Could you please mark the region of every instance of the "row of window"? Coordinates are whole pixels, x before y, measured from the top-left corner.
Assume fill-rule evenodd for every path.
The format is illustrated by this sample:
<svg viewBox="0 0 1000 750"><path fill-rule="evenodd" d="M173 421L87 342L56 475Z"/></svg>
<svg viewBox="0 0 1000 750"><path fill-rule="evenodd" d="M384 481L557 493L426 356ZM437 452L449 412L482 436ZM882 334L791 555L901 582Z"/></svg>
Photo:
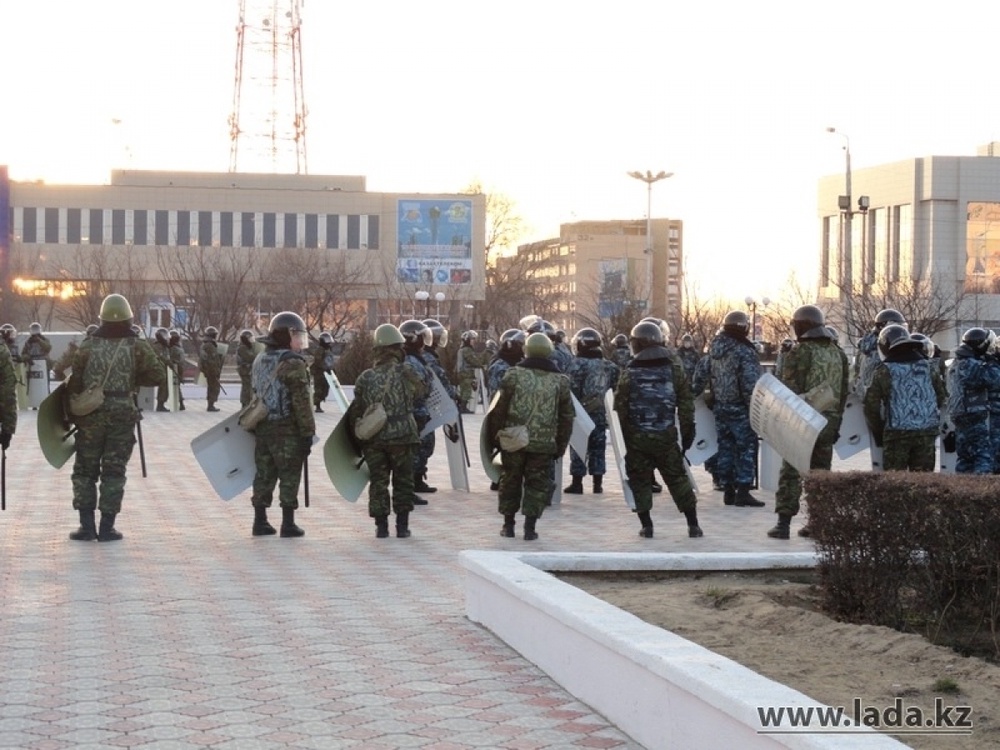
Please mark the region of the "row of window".
<svg viewBox="0 0 1000 750"><path fill-rule="evenodd" d="M308 214L263 212L199 211L11 207L10 223L14 241L23 243L112 245L202 246L288 248L379 249L379 215Z"/></svg>

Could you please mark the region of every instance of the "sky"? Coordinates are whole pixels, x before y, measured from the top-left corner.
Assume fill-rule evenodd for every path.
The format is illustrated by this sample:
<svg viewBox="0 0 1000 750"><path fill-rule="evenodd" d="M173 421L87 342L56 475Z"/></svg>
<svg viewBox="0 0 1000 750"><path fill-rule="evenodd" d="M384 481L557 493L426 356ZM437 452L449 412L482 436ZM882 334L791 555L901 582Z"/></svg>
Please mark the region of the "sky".
<svg viewBox="0 0 1000 750"><path fill-rule="evenodd" d="M457 192L474 182L511 199L527 227L523 242L555 237L562 222L646 218L647 186L626 174L632 170L675 173L652 188L652 217L683 220L686 278L701 296L781 298L792 274L808 286L815 276L819 244L817 180L844 171L844 145L849 141L853 169L929 155L975 155L978 146L1000 138L1000 99L994 85L996 42L993 3L955 0L945 6L888 0L818 4L799 0L720 0L714 3L568 0L421 0L306 0L302 6L302 45L308 173L365 175L370 192ZM239 0L1 0L0 52L6 113L0 120L0 158L14 180L102 184L114 168L226 171L229 166Z"/></svg>

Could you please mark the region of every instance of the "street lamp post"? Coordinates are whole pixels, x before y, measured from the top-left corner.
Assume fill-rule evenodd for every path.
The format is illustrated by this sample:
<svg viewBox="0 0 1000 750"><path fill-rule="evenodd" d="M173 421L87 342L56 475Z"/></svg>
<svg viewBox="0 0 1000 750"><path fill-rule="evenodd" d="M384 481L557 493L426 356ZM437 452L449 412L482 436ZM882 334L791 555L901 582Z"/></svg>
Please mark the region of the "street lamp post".
<svg viewBox="0 0 1000 750"><path fill-rule="evenodd" d="M436 303L436 318L440 320L440 307L441 303L445 300L446 296L443 292L437 292L434 296Z"/></svg>
<svg viewBox="0 0 1000 750"><path fill-rule="evenodd" d="M647 257L647 293L649 297L649 305L647 309L647 314L652 314L653 293L653 250L651 208L651 193L653 183L672 177L672 172L661 171L655 174L648 170L644 173L637 171L631 171L626 174L631 177L647 183L647 211L646 246L644 251Z"/></svg>
<svg viewBox="0 0 1000 750"><path fill-rule="evenodd" d="M429 316L429 292L422 290L418 290L415 294L415 300L418 301L424 302L425 310L425 316ZM416 313L414 311L414 317L416 317Z"/></svg>
<svg viewBox="0 0 1000 750"><path fill-rule="evenodd" d="M757 321L757 302L753 297L749 295L745 297L744 301L751 314L751 340L755 342L758 340ZM764 307L765 311L771 300L765 296L761 298L761 303Z"/></svg>
<svg viewBox="0 0 1000 750"><path fill-rule="evenodd" d="M841 292L844 296L845 318L849 336L853 336L853 301L852 297L854 292L853 265L853 221L852 172L849 136L833 127L827 127L825 131L844 137L845 165L845 195L838 196L838 204L841 214L841 229L838 240L840 245L838 252L840 263L840 280ZM867 212L869 208L870 200L868 196L863 195L858 198L858 211L863 215L864 223L862 241L862 263L867 256ZM862 283L867 283L863 267Z"/></svg>

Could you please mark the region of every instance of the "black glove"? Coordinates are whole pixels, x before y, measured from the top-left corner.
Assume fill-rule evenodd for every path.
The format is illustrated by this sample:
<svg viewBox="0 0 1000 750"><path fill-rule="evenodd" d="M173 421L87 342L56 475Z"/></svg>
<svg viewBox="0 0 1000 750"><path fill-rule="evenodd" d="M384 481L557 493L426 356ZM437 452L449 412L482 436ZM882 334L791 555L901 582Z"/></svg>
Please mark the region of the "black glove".
<svg viewBox="0 0 1000 750"><path fill-rule="evenodd" d="M5 428L0 428L0 448L5 451L9 448L13 433L9 432Z"/></svg>
<svg viewBox="0 0 1000 750"><path fill-rule="evenodd" d="M694 432L682 431L681 439L681 443L682 449L685 452L691 448L694 442L695 437Z"/></svg>
<svg viewBox="0 0 1000 750"><path fill-rule="evenodd" d="M310 435L310 437L304 437L300 438L300 448L304 456L308 456L311 452L312 447L313 443L313 439Z"/></svg>
<svg viewBox="0 0 1000 750"><path fill-rule="evenodd" d="M945 452L949 453L953 453L957 451L957 443L955 431L949 431L944 436L942 442L942 446Z"/></svg>
<svg viewBox="0 0 1000 750"><path fill-rule="evenodd" d="M872 437L873 441L876 447L881 448L883 447L883 441L884 437L882 432L876 432L872 431Z"/></svg>

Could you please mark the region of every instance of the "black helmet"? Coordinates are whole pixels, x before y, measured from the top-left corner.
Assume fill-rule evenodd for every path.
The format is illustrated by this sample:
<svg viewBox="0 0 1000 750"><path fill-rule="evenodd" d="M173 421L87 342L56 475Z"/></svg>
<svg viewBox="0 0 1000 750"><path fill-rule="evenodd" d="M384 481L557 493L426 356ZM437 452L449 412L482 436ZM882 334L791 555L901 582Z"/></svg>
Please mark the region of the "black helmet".
<svg viewBox="0 0 1000 750"><path fill-rule="evenodd" d="M927 335L917 332L909 334L912 341L920 345L923 352L928 359L932 358L934 355L935 346L932 340Z"/></svg>
<svg viewBox="0 0 1000 750"><path fill-rule="evenodd" d="M170 340L172 344L179 342L180 338L180 332L175 329L170 329L169 334Z"/></svg>
<svg viewBox="0 0 1000 750"><path fill-rule="evenodd" d="M334 342L333 337L331 333L327 331L323 331L318 338L318 342L323 346L328 347L332 346Z"/></svg>
<svg viewBox="0 0 1000 750"><path fill-rule="evenodd" d="M252 343L254 335L252 330L248 329L243 329L240 333L239 337L241 341L248 344Z"/></svg>
<svg viewBox="0 0 1000 750"><path fill-rule="evenodd" d="M515 351L519 353L523 353L523 347L527 337L526 333L519 329L512 328L503 332L500 337L500 350L506 352L511 351Z"/></svg>
<svg viewBox="0 0 1000 750"><path fill-rule="evenodd" d="M558 343L564 343L566 334L564 330L558 328L555 332L555 336L554 341Z"/></svg>
<svg viewBox="0 0 1000 750"><path fill-rule="evenodd" d="M693 336L689 333L685 333L681 338L680 342L682 347L689 348L694 348L694 340Z"/></svg>
<svg viewBox="0 0 1000 750"><path fill-rule="evenodd" d="M621 333L615 336L612 341L613 345L617 348L625 348L629 346L629 342L628 338L625 334Z"/></svg>
<svg viewBox="0 0 1000 750"><path fill-rule="evenodd" d="M215 326L210 326L205 329L204 334L204 338L215 340L218 336L218 330Z"/></svg>
<svg viewBox="0 0 1000 750"><path fill-rule="evenodd" d="M650 322L655 324L660 328L663 338L664 343L670 340L670 328L668 323L664 320L651 316L642 319L640 322Z"/></svg>
<svg viewBox="0 0 1000 750"><path fill-rule="evenodd" d="M304 321L298 314L290 311L283 311L273 316L270 321L268 331L268 338L270 343L281 348L290 348L293 334L306 334L306 327Z"/></svg>
<svg viewBox="0 0 1000 750"><path fill-rule="evenodd" d="M897 310L890 308L882 309L876 316L875 321L875 329L880 330L890 324L898 324L907 327L907 322L902 314Z"/></svg>
<svg viewBox="0 0 1000 750"><path fill-rule="evenodd" d="M495 354L498 350L498 345L496 341L492 339L487 339L485 346L486 351L491 354Z"/></svg>
<svg viewBox="0 0 1000 750"><path fill-rule="evenodd" d="M473 330L467 330L461 334L461 341L465 344L472 345L478 340L479 336L477 332Z"/></svg>
<svg viewBox="0 0 1000 750"><path fill-rule="evenodd" d="M726 314L722 326L725 333L735 337L746 338L749 332L750 322L748 316L744 311L734 310Z"/></svg>
<svg viewBox="0 0 1000 750"><path fill-rule="evenodd" d="M572 340L572 348L576 354L580 354L585 351L598 349L602 346L603 342L601 334L593 328L585 327L576 332Z"/></svg>
<svg viewBox="0 0 1000 750"><path fill-rule="evenodd" d="M407 320L400 325L399 329L404 338L406 347L418 351L426 346L430 346L433 341L433 336L429 327L419 320Z"/></svg>
<svg viewBox="0 0 1000 750"><path fill-rule="evenodd" d="M891 350L901 347L908 344L912 343L908 331L904 326L897 324L888 324L879 332L877 344L882 359L886 358Z"/></svg>
<svg viewBox="0 0 1000 750"><path fill-rule="evenodd" d="M526 330L526 334L539 333L544 333L553 341L555 342L556 330L552 323L541 318L539 318L531 323Z"/></svg>
<svg viewBox="0 0 1000 750"><path fill-rule="evenodd" d="M827 338L828 334L825 330L825 316L822 310L814 305L804 305L799 307L794 311L792 319L792 327L797 339L810 338Z"/></svg>
<svg viewBox="0 0 1000 750"><path fill-rule="evenodd" d="M163 344L167 344L169 340L167 329L161 327L155 330L154 336L155 340Z"/></svg>
<svg viewBox="0 0 1000 750"><path fill-rule="evenodd" d="M11 324L7 323L0 326L0 334L7 342L12 342L16 339L17 333L15 327Z"/></svg>
<svg viewBox="0 0 1000 750"><path fill-rule="evenodd" d="M637 324L632 328L630 336L630 342L632 353L637 354L647 348L654 346L662 346L664 343L663 331L659 325L650 321L645 321Z"/></svg>
<svg viewBox="0 0 1000 750"><path fill-rule="evenodd" d="M966 330L962 337L962 343L969 347L975 354L980 356L985 355L995 341L995 334L990 330L979 327L974 327Z"/></svg>
<svg viewBox="0 0 1000 750"><path fill-rule="evenodd" d="M430 329L432 336L432 345L437 347L444 348L447 346L448 338L448 332L440 322L434 319L427 319L422 322Z"/></svg>

